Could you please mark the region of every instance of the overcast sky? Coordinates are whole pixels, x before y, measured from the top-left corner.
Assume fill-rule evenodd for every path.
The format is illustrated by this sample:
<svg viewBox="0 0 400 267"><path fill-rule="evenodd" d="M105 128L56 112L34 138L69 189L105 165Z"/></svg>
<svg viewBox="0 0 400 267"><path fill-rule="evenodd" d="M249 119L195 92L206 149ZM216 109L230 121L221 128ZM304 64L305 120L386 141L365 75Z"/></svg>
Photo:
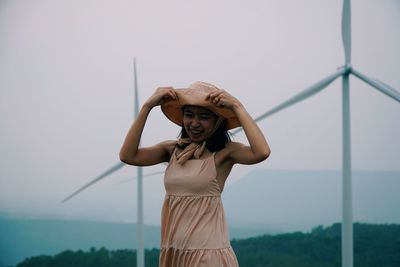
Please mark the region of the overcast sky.
<svg viewBox="0 0 400 267"><path fill-rule="evenodd" d="M116 220L135 220L136 186L134 182L116 185L136 175L134 167L126 167L62 206L60 200L119 161L118 152L133 118L133 56L137 58L140 101L145 101L158 86L184 87L197 80L209 82L226 89L243 102L252 116L257 116L332 73L345 62L341 39L341 1L315 0L291 1L287 0L253 1L223 0L190 1L176 0L167 1L43 0L35 1L1 0L0 5L0 212L61 215L67 217L84 215L101 218L112 211ZM322 92L259 123L272 149L271 157L261 164L234 168L228 184L237 180L253 169L314 170L341 169L341 83L339 79ZM351 111L352 165L354 169L400 171L400 104L353 77L351 81ZM385 82L400 91L400 2L396 0L375 1L359 0L352 2L353 66L361 72ZM142 144L147 145L177 136L179 129L164 118L157 107L149 117ZM147 178L145 184L146 202L163 193L162 175ZM146 215L147 222L156 222L159 210L147 210L156 216ZM164 165L145 168L144 173L162 170ZM243 134L235 138L244 142Z"/></svg>

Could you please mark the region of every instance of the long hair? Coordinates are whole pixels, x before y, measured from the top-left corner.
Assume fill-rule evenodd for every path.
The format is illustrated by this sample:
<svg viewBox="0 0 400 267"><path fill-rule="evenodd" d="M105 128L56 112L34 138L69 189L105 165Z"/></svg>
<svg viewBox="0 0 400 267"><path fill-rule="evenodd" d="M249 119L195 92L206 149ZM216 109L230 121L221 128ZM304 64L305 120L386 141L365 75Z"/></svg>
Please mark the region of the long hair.
<svg viewBox="0 0 400 267"><path fill-rule="evenodd" d="M228 131L226 125L227 124L226 120L223 120L215 132L207 139L206 148L211 152L219 151L225 147L227 143L231 142L231 139ZM188 138L189 136L186 131L184 127L182 127L179 137L182 138Z"/></svg>

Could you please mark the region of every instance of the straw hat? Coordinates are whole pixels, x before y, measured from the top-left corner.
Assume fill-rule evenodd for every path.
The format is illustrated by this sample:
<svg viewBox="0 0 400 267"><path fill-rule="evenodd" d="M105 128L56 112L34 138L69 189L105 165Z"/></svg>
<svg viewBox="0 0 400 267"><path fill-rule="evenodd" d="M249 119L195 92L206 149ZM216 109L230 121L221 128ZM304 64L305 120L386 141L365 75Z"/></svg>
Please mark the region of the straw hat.
<svg viewBox="0 0 400 267"><path fill-rule="evenodd" d="M205 108L213 112L217 115L223 118L227 121L226 125L228 130L240 126L240 123L236 115L232 110L225 107L216 106L208 100L205 99L209 93L214 92L220 89L213 85L208 83L202 82L196 82L185 88L175 89L179 99L173 100L169 100L161 105L161 109L168 119L180 126L183 126L183 107L187 105L200 106Z"/></svg>

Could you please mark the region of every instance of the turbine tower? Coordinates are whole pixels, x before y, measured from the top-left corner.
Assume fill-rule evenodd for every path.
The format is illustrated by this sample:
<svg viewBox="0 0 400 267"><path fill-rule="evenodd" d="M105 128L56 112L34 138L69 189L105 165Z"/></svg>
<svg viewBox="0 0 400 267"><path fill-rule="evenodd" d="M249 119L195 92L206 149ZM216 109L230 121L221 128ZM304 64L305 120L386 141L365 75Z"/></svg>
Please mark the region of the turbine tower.
<svg viewBox="0 0 400 267"><path fill-rule="evenodd" d="M255 120L259 121L273 114L299 102L321 91L336 79L342 76L342 169L342 228L341 232L342 238L342 267L353 267L353 226L352 203L352 187L351 154L350 125L350 108L349 85L349 77L351 74L355 76L373 87L382 93L400 102L400 93L388 85L375 79L370 78L356 70L351 64L351 9L350 0L344 0L342 12L342 38L345 55L345 64L332 74L307 88L303 91L297 94L256 118ZM241 130L240 128L232 133L235 134Z"/></svg>
<svg viewBox="0 0 400 267"><path fill-rule="evenodd" d="M143 171L142 167L138 166L137 169L137 267L144 267L144 231L143 208ZM136 58L134 58L134 79L135 99L135 103L134 118L136 119L138 115L139 109L139 97L138 92L137 77ZM139 145L140 147L140 142Z"/></svg>

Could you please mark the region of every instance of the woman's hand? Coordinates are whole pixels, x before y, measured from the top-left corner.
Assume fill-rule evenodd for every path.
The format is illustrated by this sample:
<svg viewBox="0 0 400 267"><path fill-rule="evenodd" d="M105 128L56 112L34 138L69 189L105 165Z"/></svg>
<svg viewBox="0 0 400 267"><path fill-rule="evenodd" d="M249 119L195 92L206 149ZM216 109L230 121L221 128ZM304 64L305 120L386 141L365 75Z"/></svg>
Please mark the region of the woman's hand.
<svg viewBox="0 0 400 267"><path fill-rule="evenodd" d="M270 154L270 149L266 140L262 132L240 101L224 90L219 90L209 94L206 99L217 106L229 108L234 111L244 131L250 146L245 145L238 143L231 143L227 146L226 153L226 157L232 165L236 163L245 164L254 164L265 160Z"/></svg>
<svg viewBox="0 0 400 267"><path fill-rule="evenodd" d="M172 99L174 100L177 99L177 95L174 88L172 87L160 87L156 89L156 90L150 98L148 99L144 105L148 106L150 109L154 107L162 104L165 100Z"/></svg>
<svg viewBox="0 0 400 267"><path fill-rule="evenodd" d="M171 87L159 87L145 103L138 113L138 115L129 130L120 151L120 160L130 165L143 166L154 165L159 163L168 161L175 144L170 142L164 142L151 147L143 148L139 148L140 139L148 116L152 108L163 103L163 101L170 99L177 99L177 95L175 89Z"/></svg>
<svg viewBox="0 0 400 267"><path fill-rule="evenodd" d="M240 101L234 97L224 90L220 89L220 90L211 93L207 96L206 100L210 100L209 101L217 106L222 106L227 108L232 109L241 105Z"/></svg>

